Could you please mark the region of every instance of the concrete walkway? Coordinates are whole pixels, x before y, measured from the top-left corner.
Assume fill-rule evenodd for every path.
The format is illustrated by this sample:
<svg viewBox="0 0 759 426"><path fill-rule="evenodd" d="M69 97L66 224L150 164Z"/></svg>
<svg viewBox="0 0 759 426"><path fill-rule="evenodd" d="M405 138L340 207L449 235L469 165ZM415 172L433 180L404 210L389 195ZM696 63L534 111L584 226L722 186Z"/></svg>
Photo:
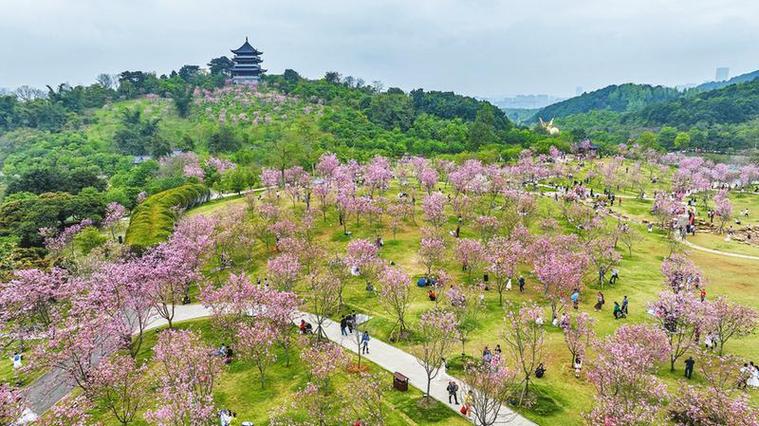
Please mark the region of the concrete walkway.
<svg viewBox="0 0 759 426"><path fill-rule="evenodd" d="M687 240L682 241L684 244L696 250L718 255L723 256L759 261L759 257L755 256L736 253L720 251L720 250L711 249L698 245L691 242Z"/></svg>
<svg viewBox="0 0 759 426"><path fill-rule="evenodd" d="M362 356L390 372L399 372L409 378L409 384L425 392L427 384L427 378L426 373L415 357L410 354L382 341L372 338L369 343L369 353ZM433 398L441 402L459 414L460 405L448 404L448 393L446 389L449 380L455 380L463 388L461 381L450 376L441 370L431 383L430 394ZM339 324L327 319L323 325L324 332L330 340L355 353L358 350L355 335L341 336ZM514 412L504 405L500 411L495 424L500 425L506 424L519 425L534 425L534 423ZM316 322L314 315L301 313L294 321L299 324L301 317L315 326ZM463 390L459 390L459 403L463 401Z"/></svg>
<svg viewBox="0 0 759 426"><path fill-rule="evenodd" d="M423 391L426 389L426 373L414 356L382 341L372 338L369 345L370 353L363 356L389 372L399 372L408 377L411 385ZM27 388L27 400L33 413L44 413L73 389L72 385L63 380L61 372L54 370L45 374ZM338 324L330 320L326 320L323 326L324 333L330 340L355 353L358 350L354 335L342 336ZM211 316L211 311L200 304L176 306L173 323ZM441 371L432 382L430 393L433 398L443 403L459 414L459 406L448 404L446 385L452 377ZM506 407L502 407L495 424L533 425L535 424ZM168 321L156 315L148 323L146 331L166 326ZM293 320L294 324L299 324L302 318L316 326L316 321L312 314L300 313ZM460 403L464 395L459 395Z"/></svg>

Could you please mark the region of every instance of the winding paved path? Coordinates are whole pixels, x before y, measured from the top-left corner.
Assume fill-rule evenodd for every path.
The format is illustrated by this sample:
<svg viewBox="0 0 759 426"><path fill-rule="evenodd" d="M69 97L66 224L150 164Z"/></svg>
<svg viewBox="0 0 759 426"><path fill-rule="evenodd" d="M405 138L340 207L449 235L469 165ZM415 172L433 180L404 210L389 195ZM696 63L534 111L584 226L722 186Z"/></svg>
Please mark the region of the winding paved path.
<svg viewBox="0 0 759 426"><path fill-rule="evenodd" d="M718 255L745 259L759 261L759 257L757 256L748 255L736 253L720 251L720 250L711 249L695 244L691 242L687 240L682 241L684 244L696 250Z"/></svg>
<svg viewBox="0 0 759 426"><path fill-rule="evenodd" d="M426 373L414 356L382 341L372 338L369 345L370 353L363 356L389 372L400 372L408 377L411 385L421 390L426 389ZM59 371L52 370L30 385L27 389L27 400L33 413L44 413L73 389L72 385L63 380ZM326 320L323 325L324 332L330 340L355 353L358 350L354 335L342 336L338 324L331 320ZM459 414L459 406L448 404L446 387L449 380L460 381L441 371L431 384L430 395ZM176 306L174 322L207 317L211 315L210 310L199 304ZM510 424L521 426L533 425L535 424L504 406L500 411L496 425ZM146 331L167 325L167 320L155 315L149 322ZM316 325L316 320L311 314L299 313L292 321L299 325L301 318ZM463 400L463 395L459 395L459 402Z"/></svg>

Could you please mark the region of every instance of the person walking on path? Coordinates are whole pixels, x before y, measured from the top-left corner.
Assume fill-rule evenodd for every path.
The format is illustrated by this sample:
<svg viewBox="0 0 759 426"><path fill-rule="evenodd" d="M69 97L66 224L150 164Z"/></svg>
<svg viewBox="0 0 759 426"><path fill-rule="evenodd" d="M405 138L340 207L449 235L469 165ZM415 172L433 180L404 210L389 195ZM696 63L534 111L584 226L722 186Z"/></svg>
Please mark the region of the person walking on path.
<svg viewBox="0 0 759 426"><path fill-rule="evenodd" d="M340 325L341 335L343 336L347 336L348 334L346 330L347 330L348 325L348 321L345 315L340 320Z"/></svg>
<svg viewBox="0 0 759 426"><path fill-rule="evenodd" d="M452 398L456 406L457 404L458 406L457 392L459 388L456 382L452 380L450 380L447 387L449 404L451 404L451 400Z"/></svg>
<svg viewBox="0 0 759 426"><path fill-rule="evenodd" d="M525 288L525 280L523 276L521 274L518 279L519 289L519 291L523 293Z"/></svg>
<svg viewBox="0 0 759 426"><path fill-rule="evenodd" d="M695 361L692 356L689 356L685 361L685 370L684 374L687 379L691 379L693 372Z"/></svg>
<svg viewBox="0 0 759 426"><path fill-rule="evenodd" d="M369 352L369 348L368 348L370 337L368 331L364 331L361 338L361 348L362 354L368 354Z"/></svg>

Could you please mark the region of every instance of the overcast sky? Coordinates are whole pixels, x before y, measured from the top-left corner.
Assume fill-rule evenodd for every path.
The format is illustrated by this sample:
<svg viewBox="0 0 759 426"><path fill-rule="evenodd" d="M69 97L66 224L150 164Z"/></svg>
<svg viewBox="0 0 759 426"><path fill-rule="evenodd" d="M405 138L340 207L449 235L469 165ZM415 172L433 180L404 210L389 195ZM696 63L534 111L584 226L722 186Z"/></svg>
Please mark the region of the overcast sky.
<svg viewBox="0 0 759 426"><path fill-rule="evenodd" d="M0 0L0 87L92 82L98 73L116 73L126 69L155 71L161 75L184 64L206 64L211 57L226 55L249 35L252 44L264 53L264 66L276 74L289 67L308 77L318 77L331 69L369 81L380 80L388 87L443 89L479 96L530 94L574 95L577 85L589 91L612 83L639 82L672 85L713 80L716 66L730 66L732 76L759 68L759 0L525 0L521 1L465 0L212 0Z"/></svg>

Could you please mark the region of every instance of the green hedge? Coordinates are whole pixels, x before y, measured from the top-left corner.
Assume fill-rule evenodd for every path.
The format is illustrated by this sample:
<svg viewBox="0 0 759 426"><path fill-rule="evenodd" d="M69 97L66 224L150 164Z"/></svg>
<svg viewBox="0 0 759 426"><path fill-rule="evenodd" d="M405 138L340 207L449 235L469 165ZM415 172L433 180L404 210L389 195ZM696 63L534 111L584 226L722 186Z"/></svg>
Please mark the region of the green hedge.
<svg viewBox="0 0 759 426"><path fill-rule="evenodd" d="M125 238L126 244L136 250L140 251L166 240L173 231L175 222L177 218L175 207L181 209L188 209L208 201L210 197L210 190L202 184L188 184L160 192L149 197L142 203L136 207L132 213L129 226Z"/></svg>

